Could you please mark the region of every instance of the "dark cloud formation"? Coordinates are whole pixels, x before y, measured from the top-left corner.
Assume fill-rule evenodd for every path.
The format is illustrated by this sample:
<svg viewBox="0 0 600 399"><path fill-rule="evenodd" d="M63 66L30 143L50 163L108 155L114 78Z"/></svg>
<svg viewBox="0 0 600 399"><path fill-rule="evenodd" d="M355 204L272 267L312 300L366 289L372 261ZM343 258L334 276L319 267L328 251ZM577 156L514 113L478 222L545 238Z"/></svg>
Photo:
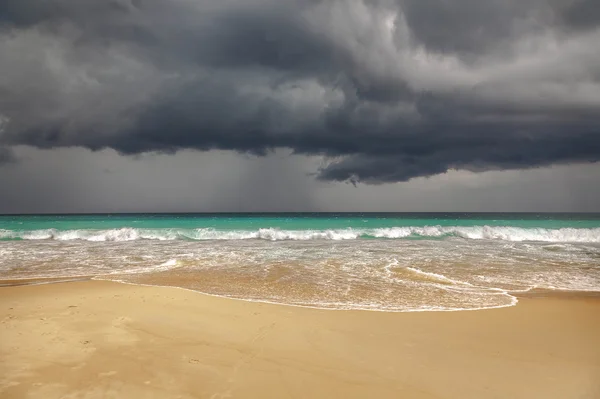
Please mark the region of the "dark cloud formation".
<svg viewBox="0 0 600 399"><path fill-rule="evenodd" d="M377 183L403 181L457 169L476 171L532 168L561 163L600 162L600 2L589 0L460 0L454 1L380 0L344 1L276 0L86 0L4 0L0 7L0 146L112 148L124 154L218 149L264 154L275 148L290 148L296 153L329 157L316 176L323 180Z"/></svg>

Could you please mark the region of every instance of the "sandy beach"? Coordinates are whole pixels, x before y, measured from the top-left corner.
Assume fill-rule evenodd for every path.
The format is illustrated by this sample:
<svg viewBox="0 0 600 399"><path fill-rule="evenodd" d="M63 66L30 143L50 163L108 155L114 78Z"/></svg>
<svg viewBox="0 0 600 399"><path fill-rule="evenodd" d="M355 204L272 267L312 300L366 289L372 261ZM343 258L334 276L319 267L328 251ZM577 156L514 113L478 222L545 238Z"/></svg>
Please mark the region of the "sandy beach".
<svg viewBox="0 0 600 399"><path fill-rule="evenodd" d="M600 298L593 296L536 294L520 300L516 307L476 311L401 313L320 310L226 299L174 288L140 286L98 281L4 287L0 287L0 398L428 398L600 398Z"/></svg>

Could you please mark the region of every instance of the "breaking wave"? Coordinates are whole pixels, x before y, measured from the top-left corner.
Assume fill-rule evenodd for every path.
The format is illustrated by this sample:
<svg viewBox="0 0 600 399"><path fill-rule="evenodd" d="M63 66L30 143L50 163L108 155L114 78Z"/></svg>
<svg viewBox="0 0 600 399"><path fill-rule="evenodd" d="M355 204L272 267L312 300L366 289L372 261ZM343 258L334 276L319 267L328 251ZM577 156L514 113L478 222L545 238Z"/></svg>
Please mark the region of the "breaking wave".
<svg viewBox="0 0 600 399"><path fill-rule="evenodd" d="M108 241L116 242L142 240L240 240L257 239L274 241L287 240L345 240L368 239L434 239L457 238L479 240L556 242L591 243L600 243L600 228L564 228L556 229L534 228L525 228L506 226L473 226L469 227L453 226L426 226L424 227L399 227L368 229L355 229L351 228L322 230L282 230L275 228L266 228L255 230L219 230L207 228L189 229L149 229L125 228L102 230L85 229L77 230L58 230L54 229L34 230L0 230L0 240L56 240L60 241L79 240L103 242Z"/></svg>

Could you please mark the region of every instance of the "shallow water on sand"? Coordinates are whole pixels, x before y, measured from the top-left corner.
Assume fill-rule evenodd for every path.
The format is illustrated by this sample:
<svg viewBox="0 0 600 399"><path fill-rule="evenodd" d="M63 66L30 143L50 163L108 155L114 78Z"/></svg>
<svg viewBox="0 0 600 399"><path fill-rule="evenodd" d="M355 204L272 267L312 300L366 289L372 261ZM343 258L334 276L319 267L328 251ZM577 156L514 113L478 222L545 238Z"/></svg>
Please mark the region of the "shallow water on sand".
<svg viewBox="0 0 600 399"><path fill-rule="evenodd" d="M293 217L289 215L278 221L271 216L249 220L188 217L178 221L154 216L98 217L94 220L52 217L31 221L14 217L0 222L0 279L55 278L71 278L83 276L143 284L171 285L217 295L252 300L336 309L357 309L405 311L478 309L513 305L516 300L512 294L534 288L569 291L600 291L600 218L588 217L563 218L533 217L519 219L443 218L374 217L361 215L323 218ZM157 219L163 226L155 226Z"/></svg>

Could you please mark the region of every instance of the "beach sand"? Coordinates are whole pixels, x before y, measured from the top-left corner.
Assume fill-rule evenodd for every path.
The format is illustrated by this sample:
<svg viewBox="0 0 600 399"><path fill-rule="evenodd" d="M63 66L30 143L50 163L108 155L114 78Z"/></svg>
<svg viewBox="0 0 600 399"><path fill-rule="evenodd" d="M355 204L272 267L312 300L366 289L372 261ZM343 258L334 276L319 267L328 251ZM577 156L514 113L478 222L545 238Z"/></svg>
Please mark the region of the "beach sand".
<svg viewBox="0 0 600 399"><path fill-rule="evenodd" d="M214 297L174 288L138 286L97 281L6 287L0 287L0 398L429 398L600 398L600 299L595 296L537 294L524 298L515 307L477 311L401 313L320 310L249 302Z"/></svg>

